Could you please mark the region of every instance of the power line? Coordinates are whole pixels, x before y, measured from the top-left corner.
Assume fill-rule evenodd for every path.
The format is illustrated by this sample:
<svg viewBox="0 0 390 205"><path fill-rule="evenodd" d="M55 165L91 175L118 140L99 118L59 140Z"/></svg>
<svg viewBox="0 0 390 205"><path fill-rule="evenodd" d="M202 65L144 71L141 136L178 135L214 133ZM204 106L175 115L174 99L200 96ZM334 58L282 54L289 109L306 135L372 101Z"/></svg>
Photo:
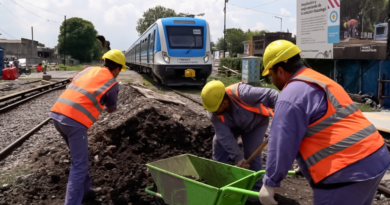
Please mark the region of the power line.
<svg viewBox="0 0 390 205"><path fill-rule="evenodd" d="M259 5L252 7L251 8L251 9L266 5L273 3L277 1L278 1L280 0L275 0L270 2L269 2ZM246 10L250 8L246 8L244 9L239 9L231 11L231 12L236 11Z"/></svg>
<svg viewBox="0 0 390 205"><path fill-rule="evenodd" d="M57 15L63 16L65 15L61 14L47 10L43 8L36 6L30 3L26 2L22 0L19 0L25 3L35 7L46 11Z"/></svg>
<svg viewBox="0 0 390 205"><path fill-rule="evenodd" d="M9 0L14 3L20 7L31 13L36 16L41 18L47 21L58 23L60 22L53 21L46 19L45 18L38 15L34 13L23 7L17 3L12 0Z"/></svg>
<svg viewBox="0 0 390 205"><path fill-rule="evenodd" d="M23 23L24 24L28 26L30 26L28 24L24 22L15 15L8 9L4 6L5 5L0 3L0 5L1 5L12 15L17 19Z"/></svg>
<svg viewBox="0 0 390 205"><path fill-rule="evenodd" d="M0 29L0 30L9 36L17 40L16 38L4 31L5 30Z"/></svg>
<svg viewBox="0 0 390 205"><path fill-rule="evenodd" d="M251 10L262 13L273 15L287 17L292 17L294 16L289 16L278 14L271 13L258 10L257 10L250 8L237 5L230 3L229 4L239 7Z"/></svg>

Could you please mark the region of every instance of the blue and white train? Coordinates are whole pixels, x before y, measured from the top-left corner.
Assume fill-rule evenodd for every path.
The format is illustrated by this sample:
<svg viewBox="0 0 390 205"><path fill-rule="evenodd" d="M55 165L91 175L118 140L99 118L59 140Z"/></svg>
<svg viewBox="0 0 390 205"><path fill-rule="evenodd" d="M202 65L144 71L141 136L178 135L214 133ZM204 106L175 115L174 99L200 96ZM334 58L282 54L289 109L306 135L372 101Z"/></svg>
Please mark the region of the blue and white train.
<svg viewBox="0 0 390 205"><path fill-rule="evenodd" d="M126 59L126 63L130 68L142 73L150 73L158 82L168 86L180 86L184 85L195 86L201 86L205 84L212 71L212 57L210 43L210 31L208 23L202 19L182 17L172 17L170 18L162 18L158 20L145 31L141 36L125 53Z"/></svg>

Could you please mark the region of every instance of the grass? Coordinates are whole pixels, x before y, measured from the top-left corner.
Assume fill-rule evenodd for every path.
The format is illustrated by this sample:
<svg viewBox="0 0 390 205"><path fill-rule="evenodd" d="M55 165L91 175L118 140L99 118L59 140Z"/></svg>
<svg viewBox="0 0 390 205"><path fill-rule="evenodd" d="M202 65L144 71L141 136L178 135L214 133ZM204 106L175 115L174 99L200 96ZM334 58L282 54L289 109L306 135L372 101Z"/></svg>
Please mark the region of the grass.
<svg viewBox="0 0 390 205"><path fill-rule="evenodd" d="M153 79L148 76L144 75L143 76L143 80L142 78L143 85L147 87L149 89L161 94L165 94L165 91L158 89L157 86L158 86L157 83L155 83Z"/></svg>
<svg viewBox="0 0 390 205"><path fill-rule="evenodd" d="M372 108L369 104L363 103L359 103L361 104L357 104L358 108L362 111L360 112L376 112L376 110Z"/></svg>
<svg viewBox="0 0 390 205"><path fill-rule="evenodd" d="M19 176L21 176L29 174L32 172L31 168L25 165L23 166L21 166L15 167L9 170L1 172L0 177L0 183L1 185L5 184L14 185L16 184L16 178Z"/></svg>
<svg viewBox="0 0 390 205"><path fill-rule="evenodd" d="M60 64L59 66L60 72L61 70L65 70L65 66L66 68L66 71L80 71L84 69L84 65L77 65L73 66L67 65L66 66L64 64Z"/></svg>

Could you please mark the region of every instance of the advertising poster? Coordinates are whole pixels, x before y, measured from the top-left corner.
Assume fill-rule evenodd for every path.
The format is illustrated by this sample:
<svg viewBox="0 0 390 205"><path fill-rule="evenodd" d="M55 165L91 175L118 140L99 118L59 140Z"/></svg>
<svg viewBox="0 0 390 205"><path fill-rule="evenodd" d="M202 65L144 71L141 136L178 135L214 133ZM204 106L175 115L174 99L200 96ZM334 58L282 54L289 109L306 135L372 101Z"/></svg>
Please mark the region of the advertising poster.
<svg viewBox="0 0 390 205"><path fill-rule="evenodd" d="M297 0L297 45L302 49L302 58L319 58L342 59L362 59L381 60L386 59L387 51L388 25L388 0Z"/></svg>

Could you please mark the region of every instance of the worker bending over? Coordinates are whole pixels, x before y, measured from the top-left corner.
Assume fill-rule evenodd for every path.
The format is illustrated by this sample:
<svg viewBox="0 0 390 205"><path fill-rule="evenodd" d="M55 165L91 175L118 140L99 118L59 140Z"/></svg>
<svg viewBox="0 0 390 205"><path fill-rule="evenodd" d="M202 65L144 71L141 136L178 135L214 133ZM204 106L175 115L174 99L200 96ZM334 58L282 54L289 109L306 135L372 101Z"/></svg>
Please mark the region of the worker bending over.
<svg viewBox="0 0 390 205"><path fill-rule="evenodd" d="M263 76L269 73L275 86L282 90L275 107L275 114L272 122L269 139L266 172L263 181L263 186L259 194L260 201L264 205L277 204L274 198L274 188L279 186L296 158L303 174L313 189L315 205L343 205L347 204L360 205L370 205L372 201L378 186L390 163L390 157L382 137L371 123L367 120L342 87L331 79L303 65L299 54L301 50L291 42L283 40L279 40L271 43L265 50L264 59L265 70Z"/></svg>
<svg viewBox="0 0 390 205"><path fill-rule="evenodd" d="M269 123L269 117L273 116L273 109L279 95L278 91L267 88L257 88L246 84L238 83L225 88L224 84L219 81L211 81L204 86L201 95L204 108L212 113L211 121L214 127L215 133L213 141L213 150L212 159L224 163L228 162L229 157L234 160L237 166L244 167L246 161L255 150L260 146L263 141L264 136ZM255 171L262 170L262 158L260 152L253 160L250 164L250 169ZM241 135L244 153L237 144L237 137ZM262 181L260 181L255 184L254 190L260 190Z"/></svg>
<svg viewBox="0 0 390 205"><path fill-rule="evenodd" d="M70 150L72 161L72 166L69 175L65 200L65 205L80 205L84 195L92 194L88 168L88 144L87 131L98 118L106 105L106 111L110 113L115 111L117 106L117 99L119 88L116 78L122 68L125 68L125 57L121 51L113 49L103 55L104 65L101 67L89 67L78 73L67 88L61 95L52 108L50 116L53 120L55 127L64 139Z"/></svg>

